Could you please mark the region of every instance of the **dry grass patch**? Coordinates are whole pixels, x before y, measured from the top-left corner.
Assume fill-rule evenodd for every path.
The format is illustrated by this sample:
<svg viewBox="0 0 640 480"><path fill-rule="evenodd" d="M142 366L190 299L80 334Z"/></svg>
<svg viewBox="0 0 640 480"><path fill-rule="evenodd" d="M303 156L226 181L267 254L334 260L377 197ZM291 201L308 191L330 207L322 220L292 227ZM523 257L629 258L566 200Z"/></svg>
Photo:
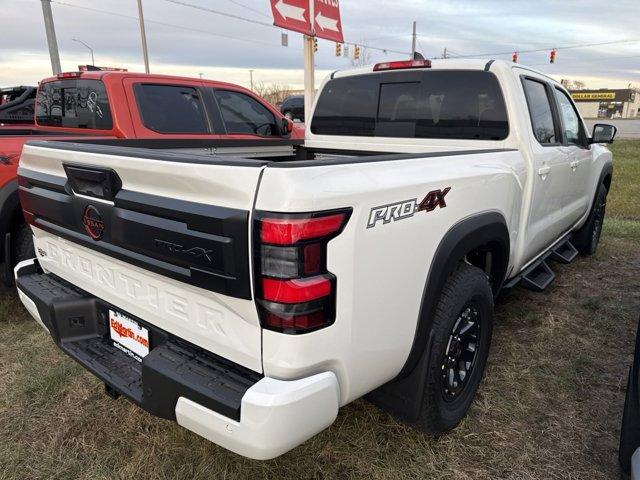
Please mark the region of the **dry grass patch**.
<svg viewBox="0 0 640 480"><path fill-rule="evenodd" d="M357 479L609 479L618 477L617 446L627 372L630 363L640 301L640 199L636 167L640 143L617 142L616 175L608 206L609 217L597 256L578 259L569 266L553 266L559 276L543 295L518 289L498 303L493 342L486 375L468 418L453 433L431 438L361 400L341 409L335 425L284 456L268 462L256 462L232 454L167 421L154 418L124 400L114 401L104 395L102 384L56 349L44 331L26 315L12 291L0 291L0 479L254 479L258 478L291 479L322 478ZM635 172L632 182L623 181L625 172Z"/></svg>

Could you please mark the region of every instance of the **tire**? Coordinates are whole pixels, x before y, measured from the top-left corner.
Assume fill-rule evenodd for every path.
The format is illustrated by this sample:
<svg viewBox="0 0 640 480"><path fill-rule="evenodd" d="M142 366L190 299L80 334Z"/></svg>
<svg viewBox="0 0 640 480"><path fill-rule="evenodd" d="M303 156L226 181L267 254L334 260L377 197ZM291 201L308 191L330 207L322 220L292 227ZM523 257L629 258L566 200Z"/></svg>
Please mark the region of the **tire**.
<svg viewBox="0 0 640 480"><path fill-rule="evenodd" d="M35 257L35 252L34 248L32 232L30 228L27 224L23 223L17 229L12 236L12 267L16 265L18 262Z"/></svg>
<svg viewBox="0 0 640 480"><path fill-rule="evenodd" d="M289 120L293 121L293 117L291 112L289 111L285 111L284 114L285 118L287 118Z"/></svg>
<svg viewBox="0 0 640 480"><path fill-rule="evenodd" d="M469 410L483 375L490 346L494 318L493 295L489 281L485 273L477 267L462 263L446 282L437 304L432 327L433 338L419 423L426 432L435 434L449 431L459 424ZM463 379L462 373L452 374L455 370L449 367L463 364L468 370ZM465 320L478 326L469 327L463 335ZM454 362L453 358L457 352L462 352L458 360ZM473 342L475 345L475 353L470 353ZM462 343L455 339L462 338Z"/></svg>
<svg viewBox="0 0 640 480"><path fill-rule="evenodd" d="M596 252L603 226L606 208L606 204L607 190L605 186L601 184L598 189L592 210L585 224L572 238L571 242L582 255L592 255Z"/></svg>

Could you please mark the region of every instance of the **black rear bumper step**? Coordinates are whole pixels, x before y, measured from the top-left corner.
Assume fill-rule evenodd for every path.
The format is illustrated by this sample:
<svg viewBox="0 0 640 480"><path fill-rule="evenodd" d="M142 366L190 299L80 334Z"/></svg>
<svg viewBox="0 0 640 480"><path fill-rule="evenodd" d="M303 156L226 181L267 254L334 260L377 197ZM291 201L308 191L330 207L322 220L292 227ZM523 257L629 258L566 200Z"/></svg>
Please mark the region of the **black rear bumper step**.
<svg viewBox="0 0 640 480"><path fill-rule="evenodd" d="M108 392L122 394L149 412L160 417L175 420L175 407L179 397L184 397L234 420L240 421L241 400L248 389L262 378L260 374L222 358L184 341L133 316L126 314L150 330L150 353L139 362L115 346L109 337L108 314L109 309L122 311L53 275L42 272L36 260L33 265L25 266L18 272L17 287L34 302L43 323L49 330L56 344L67 354L105 383Z"/></svg>

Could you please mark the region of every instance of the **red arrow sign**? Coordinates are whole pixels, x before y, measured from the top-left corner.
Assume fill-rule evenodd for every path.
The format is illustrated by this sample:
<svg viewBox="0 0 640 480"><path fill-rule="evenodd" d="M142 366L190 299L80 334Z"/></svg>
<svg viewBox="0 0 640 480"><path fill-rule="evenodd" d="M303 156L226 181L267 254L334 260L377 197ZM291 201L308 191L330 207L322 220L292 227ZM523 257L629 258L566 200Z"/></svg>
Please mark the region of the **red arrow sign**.
<svg viewBox="0 0 640 480"><path fill-rule="evenodd" d="M275 25L285 29L291 30L308 35L312 35L312 29L309 14L309 0L270 0L271 7Z"/></svg>
<svg viewBox="0 0 640 480"><path fill-rule="evenodd" d="M341 43L345 42L344 41L340 16L339 0L314 0L314 29L316 36Z"/></svg>

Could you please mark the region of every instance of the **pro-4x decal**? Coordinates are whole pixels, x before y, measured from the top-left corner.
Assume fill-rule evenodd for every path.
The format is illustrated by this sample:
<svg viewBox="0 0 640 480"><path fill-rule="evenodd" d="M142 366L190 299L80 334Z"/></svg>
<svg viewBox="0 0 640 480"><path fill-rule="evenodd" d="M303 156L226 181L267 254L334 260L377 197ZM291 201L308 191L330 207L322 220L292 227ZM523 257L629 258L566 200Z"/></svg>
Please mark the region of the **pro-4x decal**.
<svg viewBox="0 0 640 480"><path fill-rule="evenodd" d="M445 197L451 189L451 187L447 187L443 189L431 190L419 204L416 198L397 202L372 208L368 219L367 228L373 228L380 220L384 224L412 217L417 212L421 211L430 212L439 207L443 208L447 207Z"/></svg>

